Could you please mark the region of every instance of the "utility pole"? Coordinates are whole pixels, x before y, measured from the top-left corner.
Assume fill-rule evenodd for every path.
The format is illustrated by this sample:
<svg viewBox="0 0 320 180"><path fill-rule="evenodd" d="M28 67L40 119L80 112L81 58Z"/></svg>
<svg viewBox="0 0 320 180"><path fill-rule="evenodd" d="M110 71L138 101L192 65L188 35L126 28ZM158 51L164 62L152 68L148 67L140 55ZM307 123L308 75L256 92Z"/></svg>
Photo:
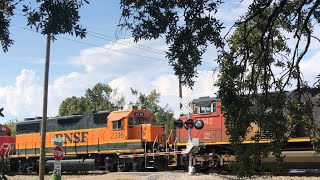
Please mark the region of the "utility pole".
<svg viewBox="0 0 320 180"><path fill-rule="evenodd" d="M179 96L181 100L182 98L182 88L181 75L179 75ZM181 101L179 101L180 103L180 112L182 108L182 104Z"/></svg>
<svg viewBox="0 0 320 180"><path fill-rule="evenodd" d="M40 180L44 180L45 168L45 145L46 137L47 117L47 110L48 90L48 85L49 71L50 51L51 34L49 33L47 34L46 49L45 69L44 82L43 101L43 112L42 116L41 135L41 142L40 155L39 174L39 178Z"/></svg>

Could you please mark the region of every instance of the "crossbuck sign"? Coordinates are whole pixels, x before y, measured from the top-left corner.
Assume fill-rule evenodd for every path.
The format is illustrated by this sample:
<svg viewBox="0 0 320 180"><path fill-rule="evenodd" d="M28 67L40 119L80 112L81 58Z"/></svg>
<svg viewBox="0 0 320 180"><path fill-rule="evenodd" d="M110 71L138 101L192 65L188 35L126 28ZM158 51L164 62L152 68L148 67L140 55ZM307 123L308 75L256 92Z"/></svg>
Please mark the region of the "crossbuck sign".
<svg viewBox="0 0 320 180"><path fill-rule="evenodd" d="M180 111L181 114L185 114L192 113L193 111L190 104L191 104L192 100L193 99L189 97L187 98L180 98L180 102L182 105L182 107Z"/></svg>

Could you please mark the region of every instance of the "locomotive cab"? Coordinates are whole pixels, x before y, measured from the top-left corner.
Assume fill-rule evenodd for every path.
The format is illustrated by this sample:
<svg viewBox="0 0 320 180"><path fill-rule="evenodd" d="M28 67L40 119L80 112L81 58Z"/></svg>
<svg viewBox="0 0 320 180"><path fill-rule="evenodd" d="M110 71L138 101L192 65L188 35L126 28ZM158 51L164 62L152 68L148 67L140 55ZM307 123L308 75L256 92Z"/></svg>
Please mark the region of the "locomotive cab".
<svg viewBox="0 0 320 180"><path fill-rule="evenodd" d="M204 128L200 131L196 129L192 129L192 133L194 138L199 138L199 142L215 142L228 141L228 137L226 134L226 129L224 125L224 120L223 115L220 108L221 104L220 100L214 97L201 97L198 99L194 99L192 102L192 107L193 111L190 115L191 118L195 120L202 120L204 123ZM185 128L177 131L178 142L183 143L188 142L188 132ZM186 121L189 117L186 115L182 115L179 119Z"/></svg>
<svg viewBox="0 0 320 180"><path fill-rule="evenodd" d="M136 142L141 144L141 151L150 150L155 148L164 147L165 138L165 132L162 130L160 125L156 123L155 117L152 113L141 106L129 105L120 111L112 111L108 117L108 127L111 127L109 136L111 142L117 142L122 140L128 142Z"/></svg>

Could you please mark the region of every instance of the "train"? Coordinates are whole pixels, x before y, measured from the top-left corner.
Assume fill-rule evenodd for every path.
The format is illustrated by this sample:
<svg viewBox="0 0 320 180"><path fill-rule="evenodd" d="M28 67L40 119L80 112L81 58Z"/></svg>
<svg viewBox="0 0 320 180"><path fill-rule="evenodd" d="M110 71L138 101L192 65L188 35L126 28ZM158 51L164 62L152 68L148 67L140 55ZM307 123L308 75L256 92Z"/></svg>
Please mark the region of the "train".
<svg viewBox="0 0 320 180"><path fill-rule="evenodd" d="M55 145L53 139L62 139L61 147L63 151L63 157L61 164L61 171L78 171L105 170L113 172L118 171L138 171L153 170L186 169L188 165L188 156L186 152L190 132L193 138L197 139L199 148L192 156L192 162L197 171L206 171L229 167L230 163L235 162L235 157L225 125L225 119L222 112L220 99L216 97L200 97L191 101L192 111L189 116L183 114L177 121L183 122L183 128L167 129L165 125L157 123L155 115L143 106L128 105L121 109L110 111L97 111L87 112L81 115L64 116L48 118L47 123L46 146L45 150L46 172L52 171L54 167L53 149ZM0 141L0 156L4 157L5 163L10 171L23 173L38 172L39 168L41 117L27 118L16 124L16 137L12 136L9 128L4 125L0 127L1 132ZM296 168L320 168L320 156L315 154L310 138L304 132L302 127L296 135L290 138L288 144L283 148L285 157L283 161L285 167L289 169ZM251 138L261 131L257 124L252 124L251 130L242 145L257 143ZM184 126L189 119L198 120L203 123L200 128L194 128L190 131ZM271 155L266 158L262 158L260 163L265 167L272 166L277 160ZM320 107L316 104L314 111L316 121L320 122ZM260 144L271 143L269 139L259 140ZM318 94L314 99L319 100Z"/></svg>

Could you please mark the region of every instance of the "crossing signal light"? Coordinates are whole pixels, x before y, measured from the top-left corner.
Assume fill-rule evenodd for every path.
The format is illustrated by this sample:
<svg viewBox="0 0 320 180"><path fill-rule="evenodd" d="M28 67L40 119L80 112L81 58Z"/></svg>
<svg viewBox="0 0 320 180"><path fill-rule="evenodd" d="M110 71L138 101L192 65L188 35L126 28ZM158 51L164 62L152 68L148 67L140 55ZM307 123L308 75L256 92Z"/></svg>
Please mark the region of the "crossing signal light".
<svg viewBox="0 0 320 180"><path fill-rule="evenodd" d="M196 125L194 125L197 130L201 130L204 126L204 122L201 120L196 120L194 124Z"/></svg>
<svg viewBox="0 0 320 180"><path fill-rule="evenodd" d="M189 120L185 121L184 125L185 129L189 130L193 128L195 124L194 123L193 119L187 119Z"/></svg>
<svg viewBox="0 0 320 180"><path fill-rule="evenodd" d="M161 124L161 130L164 131L165 131L165 125L163 124Z"/></svg>
<svg viewBox="0 0 320 180"><path fill-rule="evenodd" d="M183 121L181 120L178 120L174 121L174 127L177 129L182 129L183 127Z"/></svg>

